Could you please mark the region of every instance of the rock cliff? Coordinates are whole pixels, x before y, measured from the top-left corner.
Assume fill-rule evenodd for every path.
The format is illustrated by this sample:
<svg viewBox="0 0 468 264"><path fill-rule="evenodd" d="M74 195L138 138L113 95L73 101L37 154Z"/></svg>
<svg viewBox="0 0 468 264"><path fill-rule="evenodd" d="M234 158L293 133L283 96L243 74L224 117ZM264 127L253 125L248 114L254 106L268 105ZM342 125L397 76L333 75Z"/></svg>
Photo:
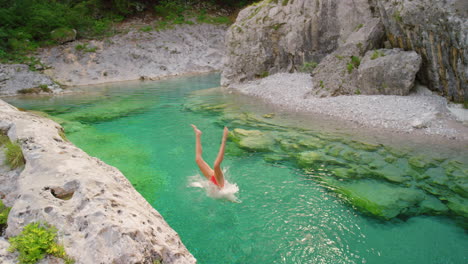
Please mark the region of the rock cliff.
<svg viewBox="0 0 468 264"><path fill-rule="evenodd" d="M78 41L69 42L63 45L42 50L40 54L41 61L50 68L44 72L63 85L83 85L132 80L145 80L158 79L162 77L191 73L197 73L221 70L222 53L226 26L205 24L196 24L194 25L181 25L167 30L144 32L132 28L128 33L114 36L104 40Z"/></svg>
<svg viewBox="0 0 468 264"><path fill-rule="evenodd" d="M432 90L436 91L452 100L462 102L468 100L468 2L464 0L436 1L432 0L408 0L390 1L374 0L380 13L380 17L385 27L387 37L392 47L416 51L422 58L422 67L418 75L420 81L425 84Z"/></svg>
<svg viewBox="0 0 468 264"><path fill-rule="evenodd" d="M341 65L334 71L327 70L321 73L326 75L343 73L324 85L315 83L313 88L325 88L316 95L324 96L356 93L356 76L346 76L349 59L354 56L360 59L366 52L383 47L386 40L387 48L400 48L404 50L417 52L422 60L421 69L417 75L419 80L434 90L452 100L462 102L468 100L468 61L467 44L468 20L466 20L468 9L466 1L456 0L451 1L409 0L388 1L378 0L316 0L266 0L245 8L239 15L235 24L229 28L226 38L226 52L222 77L222 84L226 86L279 72L291 72L299 70L304 65L312 63L323 69L332 68L336 63ZM373 32L364 29L370 25ZM368 35L357 36L360 31ZM325 58L325 65L320 66L321 61ZM360 38L361 40L352 45L353 41ZM328 57L333 54L338 60Z"/></svg>
<svg viewBox="0 0 468 264"><path fill-rule="evenodd" d="M279 72L288 72L297 70L306 62L317 62L346 42L347 37L361 25L374 16L367 0L347 0L343 1L331 0L321 0L317 1L305 0L289 0L276 1L266 0L250 6L240 12L236 21L229 29L226 38L226 52L222 77L222 85L228 85Z"/></svg>
<svg viewBox="0 0 468 264"><path fill-rule="evenodd" d="M68 254L79 263L195 263L196 261L182 243L177 233L169 227L162 217L132 186L122 173L96 158L91 157L61 136L61 127L55 122L28 112L22 112L0 100L0 130L7 133L10 139L20 143L26 162L23 170L5 175L5 171L0 171L0 186L10 185L15 188L1 188L2 198L12 208L9 215L6 236L17 235L26 224L36 221L45 221L59 229L59 240L64 246ZM0 253L8 246L8 242L0 240ZM9 261L12 257L7 257L2 260Z"/></svg>

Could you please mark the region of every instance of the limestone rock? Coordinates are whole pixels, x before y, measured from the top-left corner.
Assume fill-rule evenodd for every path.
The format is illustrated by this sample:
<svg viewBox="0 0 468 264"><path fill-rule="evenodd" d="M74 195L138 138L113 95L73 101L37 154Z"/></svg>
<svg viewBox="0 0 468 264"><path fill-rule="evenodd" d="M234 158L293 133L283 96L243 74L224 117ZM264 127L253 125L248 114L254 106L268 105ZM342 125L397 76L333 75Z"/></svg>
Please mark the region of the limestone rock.
<svg viewBox="0 0 468 264"><path fill-rule="evenodd" d="M419 70L421 63L421 58L415 51L405 51L398 49L386 50L388 49L381 49L379 50L372 50L367 52L362 60L358 70L358 84L361 94L373 95L377 94L388 95L408 95L413 87L416 75Z"/></svg>
<svg viewBox="0 0 468 264"><path fill-rule="evenodd" d="M55 83L52 79L38 72L31 71L27 65L19 64L0 64L0 95L17 95L21 90L25 91L27 89L37 89L30 92L39 92L48 93L49 91L54 93L63 91L62 90L59 85Z"/></svg>
<svg viewBox="0 0 468 264"><path fill-rule="evenodd" d="M362 58L366 51L379 46L383 36L383 26L378 18L368 19L361 28L351 34L346 40L346 44L342 45L324 58L312 72L314 86L312 91L308 94L319 97L333 96L358 93L357 85L358 73Z"/></svg>
<svg viewBox="0 0 468 264"><path fill-rule="evenodd" d="M253 79L257 77L275 73L293 71L300 68L304 63L321 61L324 57L332 52L346 41L350 35L368 21L373 16L367 0L336 0L314 1L307 0L279 1L265 0L256 4L251 5L240 12L236 21L229 29L226 38L226 45L227 49L224 59L224 67L222 75L222 85L228 85Z"/></svg>
<svg viewBox="0 0 468 264"><path fill-rule="evenodd" d="M12 253L8 251L9 246L10 248L10 243L5 239L2 237L0 237L0 263L5 264L13 264L17 263L17 253Z"/></svg>
<svg viewBox="0 0 468 264"><path fill-rule="evenodd" d="M211 72L221 69L221 64L226 26L203 24L179 25L174 28L161 31L142 32L134 29L127 33L113 36L104 40L93 40L87 41L83 40L71 42L55 47L42 49L39 55L42 61L51 68L45 71L54 79L65 85L83 85L132 80L139 80L141 76L145 80L157 80L163 77L199 72Z"/></svg>
<svg viewBox="0 0 468 264"><path fill-rule="evenodd" d="M422 58L422 67L417 77L432 90L445 95L452 100L462 102L468 100L468 55L466 51L468 47L467 37L468 31L468 5L465 0L443 1L415 0L401 0L397 1L375 1L386 31L387 36L393 48L399 48L416 51Z"/></svg>
<svg viewBox="0 0 468 264"><path fill-rule="evenodd" d="M0 129L7 132L10 139L19 141L26 161L24 169L17 178L18 194L13 201L8 220L7 236L17 235L26 224L35 221L44 221L58 228L59 242L63 244L68 255L75 259L77 264L100 263L195 263L195 260L182 243L177 233L169 227L162 217L133 187L121 172L97 159L89 156L69 142L63 141L59 135L60 126L51 120L26 112L21 112L0 100ZM1 187L8 183L0 182ZM0 253L3 248L0 243Z"/></svg>

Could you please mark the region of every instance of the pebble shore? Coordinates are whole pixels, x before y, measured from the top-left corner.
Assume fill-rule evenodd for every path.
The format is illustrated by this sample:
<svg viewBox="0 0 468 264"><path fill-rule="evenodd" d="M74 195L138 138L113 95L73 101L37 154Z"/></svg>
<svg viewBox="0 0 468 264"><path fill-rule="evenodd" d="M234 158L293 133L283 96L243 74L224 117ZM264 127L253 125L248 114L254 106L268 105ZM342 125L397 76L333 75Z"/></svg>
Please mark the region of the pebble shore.
<svg viewBox="0 0 468 264"><path fill-rule="evenodd" d="M435 94L419 84L409 96L375 95L356 95L320 98L307 96L313 88L313 80L309 74L301 73L280 73L268 77L241 84L229 85L230 90L251 96L258 97L285 110L325 115L334 118L350 121L359 127L367 127L381 129L394 132L442 136L450 139L463 141L468 140L468 110L462 109L460 105L449 104L445 98Z"/></svg>

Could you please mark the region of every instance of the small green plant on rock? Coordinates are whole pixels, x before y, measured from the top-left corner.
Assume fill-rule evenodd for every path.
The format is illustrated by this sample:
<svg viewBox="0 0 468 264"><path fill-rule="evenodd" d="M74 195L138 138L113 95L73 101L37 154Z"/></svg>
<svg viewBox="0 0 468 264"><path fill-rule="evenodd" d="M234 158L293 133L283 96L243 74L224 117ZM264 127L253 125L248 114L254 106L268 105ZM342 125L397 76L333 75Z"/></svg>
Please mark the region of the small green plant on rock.
<svg viewBox="0 0 468 264"><path fill-rule="evenodd" d="M47 224L35 222L37 223L31 223L25 226L23 230L18 236L12 237L9 240L11 245L9 249L10 252L19 251L19 264L32 264L42 259L47 255L52 255L56 257L61 258L68 264L74 263L74 260L68 257L62 245L59 245L56 240L57 234L57 229Z"/></svg>
<svg viewBox="0 0 468 264"><path fill-rule="evenodd" d="M318 65L318 63L313 61L309 62L306 62L301 66L300 71L303 72L312 72Z"/></svg>
<svg viewBox="0 0 468 264"><path fill-rule="evenodd" d="M10 141L9 137L2 133L0 133L0 146L5 146L5 150L6 161L7 165L9 165L11 169L15 169L19 167L24 165L25 162L23 154L20 146L19 143Z"/></svg>
<svg viewBox="0 0 468 264"><path fill-rule="evenodd" d="M371 56L371 60L374 60L380 57L384 57L385 55L382 51L374 50L373 54Z"/></svg>
<svg viewBox="0 0 468 264"><path fill-rule="evenodd" d="M9 213L11 208L7 207L3 204L2 200L0 200L0 234L1 236L2 228L6 226Z"/></svg>

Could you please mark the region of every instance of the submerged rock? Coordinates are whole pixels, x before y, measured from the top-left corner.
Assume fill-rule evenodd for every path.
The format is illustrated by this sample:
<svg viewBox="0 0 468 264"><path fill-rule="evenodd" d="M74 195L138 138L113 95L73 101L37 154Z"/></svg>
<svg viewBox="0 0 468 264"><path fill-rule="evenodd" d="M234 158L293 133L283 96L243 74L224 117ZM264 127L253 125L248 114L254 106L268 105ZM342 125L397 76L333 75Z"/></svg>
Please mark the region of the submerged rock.
<svg viewBox="0 0 468 264"><path fill-rule="evenodd" d="M268 134L264 132L257 130L248 130L236 128L230 134L231 139L236 142L242 148L251 151L255 151L266 152L271 151L275 142L272 137Z"/></svg>
<svg viewBox="0 0 468 264"><path fill-rule="evenodd" d="M162 217L133 187L121 172L97 159L90 156L70 143L61 139L59 135L60 126L51 120L28 113L19 111L0 100L0 129L7 132L10 139L19 141L27 164L17 179L18 194L12 202L12 207L8 220L7 236L17 235L26 224L36 221L44 221L56 227L59 231L59 242L63 244L68 255L80 263L195 263L196 261L182 243L177 233L169 227ZM2 182L0 185L14 184Z"/></svg>
<svg viewBox="0 0 468 264"><path fill-rule="evenodd" d="M423 191L414 189L389 185L389 184L366 180L350 182L341 182L328 180L327 182L332 188L332 190L344 195L353 205L370 214L387 220L391 219L400 215L405 215L420 203L425 200L425 195Z"/></svg>

